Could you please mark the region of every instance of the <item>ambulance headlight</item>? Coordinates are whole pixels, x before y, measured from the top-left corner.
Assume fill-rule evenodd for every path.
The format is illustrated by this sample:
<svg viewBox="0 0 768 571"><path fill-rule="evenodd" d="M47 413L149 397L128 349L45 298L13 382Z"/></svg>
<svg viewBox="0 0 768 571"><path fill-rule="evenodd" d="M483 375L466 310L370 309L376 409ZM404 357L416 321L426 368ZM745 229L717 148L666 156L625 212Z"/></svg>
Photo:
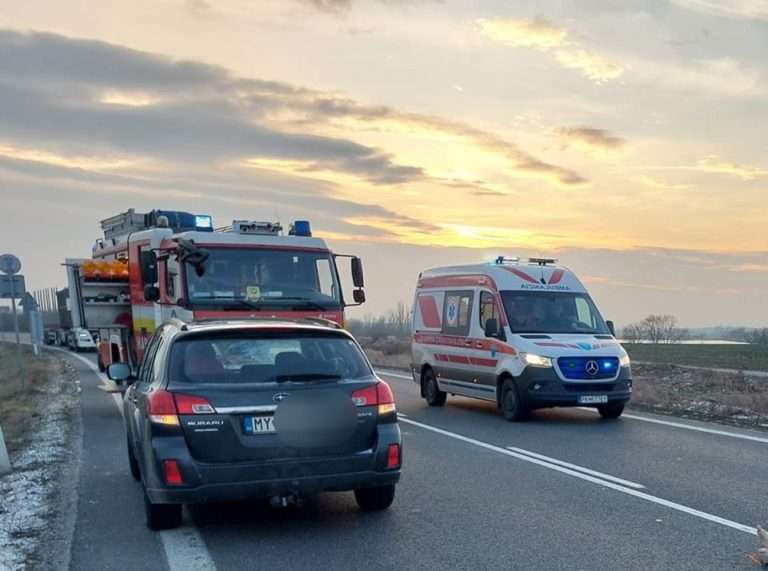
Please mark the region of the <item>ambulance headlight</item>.
<svg viewBox="0 0 768 571"><path fill-rule="evenodd" d="M626 367L630 366L631 361L629 355L625 352L624 355L620 357L620 366L622 367Z"/></svg>
<svg viewBox="0 0 768 571"><path fill-rule="evenodd" d="M529 353L521 353L520 356L521 360L527 365L538 367L553 367L551 358Z"/></svg>

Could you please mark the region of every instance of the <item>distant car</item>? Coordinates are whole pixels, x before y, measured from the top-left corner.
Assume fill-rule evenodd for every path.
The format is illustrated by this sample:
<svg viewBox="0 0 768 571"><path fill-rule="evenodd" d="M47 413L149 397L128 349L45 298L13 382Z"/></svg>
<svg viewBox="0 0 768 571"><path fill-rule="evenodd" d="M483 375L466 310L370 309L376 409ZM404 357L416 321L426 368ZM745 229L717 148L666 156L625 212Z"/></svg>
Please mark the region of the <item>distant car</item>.
<svg viewBox="0 0 768 571"><path fill-rule="evenodd" d="M170 528L181 524L182 504L267 497L280 506L293 503L305 495L329 491L353 491L361 510L383 510L391 505L400 476L402 444L391 387L377 377L358 344L349 333L338 328L292 321L270 321L185 323L173 321L157 329L144 354L137 380L129 386L124 399L129 467L134 478L143 484L147 524L150 529ZM115 381L128 379L129 366L119 363L109 366L108 375Z"/></svg>
<svg viewBox="0 0 768 571"><path fill-rule="evenodd" d="M54 345L58 343L58 336L56 332L57 331L50 330L45 332L44 341L46 345Z"/></svg>
<svg viewBox="0 0 768 571"><path fill-rule="evenodd" d="M88 330L77 328L75 328L68 333L68 346L71 350L76 352L87 351L95 351L97 346L91 334Z"/></svg>

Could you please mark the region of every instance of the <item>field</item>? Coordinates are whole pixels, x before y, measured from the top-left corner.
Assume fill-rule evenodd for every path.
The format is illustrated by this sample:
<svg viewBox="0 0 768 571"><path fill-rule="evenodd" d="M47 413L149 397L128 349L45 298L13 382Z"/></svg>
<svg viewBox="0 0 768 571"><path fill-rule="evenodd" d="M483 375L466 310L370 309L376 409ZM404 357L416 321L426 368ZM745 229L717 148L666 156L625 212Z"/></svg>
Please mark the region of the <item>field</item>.
<svg viewBox="0 0 768 571"><path fill-rule="evenodd" d="M659 363L729 369L768 371L768 347L753 345L694 345L678 344L662 345L640 344L623 344L633 361Z"/></svg>

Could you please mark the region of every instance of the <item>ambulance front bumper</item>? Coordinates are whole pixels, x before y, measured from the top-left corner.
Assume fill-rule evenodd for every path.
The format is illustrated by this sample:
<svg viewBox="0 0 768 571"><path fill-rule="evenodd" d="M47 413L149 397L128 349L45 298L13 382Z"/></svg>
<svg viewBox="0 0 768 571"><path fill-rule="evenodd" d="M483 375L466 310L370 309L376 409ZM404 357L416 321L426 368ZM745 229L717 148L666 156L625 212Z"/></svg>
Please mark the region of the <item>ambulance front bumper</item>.
<svg viewBox="0 0 768 571"><path fill-rule="evenodd" d="M608 404L612 405L625 403L630 400L632 391L631 367L622 367L618 376L615 380L571 381L563 381L557 374L553 368L542 368L528 367L516 379L520 396L527 406L532 409L559 406L598 406Z"/></svg>

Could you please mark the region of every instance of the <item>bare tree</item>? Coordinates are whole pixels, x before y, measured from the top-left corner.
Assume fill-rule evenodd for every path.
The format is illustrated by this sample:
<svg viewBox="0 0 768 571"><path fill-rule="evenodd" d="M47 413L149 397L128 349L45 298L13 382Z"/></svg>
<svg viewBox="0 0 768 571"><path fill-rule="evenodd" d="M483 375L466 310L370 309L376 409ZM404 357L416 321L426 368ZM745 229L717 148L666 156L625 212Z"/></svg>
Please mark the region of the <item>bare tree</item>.
<svg viewBox="0 0 768 571"><path fill-rule="evenodd" d="M688 337L688 330L677 327L677 319L671 315L658 315L652 314L647 317L638 323L627 326L624 330L624 334L627 339L638 341L642 340L655 344L661 344L678 343Z"/></svg>

